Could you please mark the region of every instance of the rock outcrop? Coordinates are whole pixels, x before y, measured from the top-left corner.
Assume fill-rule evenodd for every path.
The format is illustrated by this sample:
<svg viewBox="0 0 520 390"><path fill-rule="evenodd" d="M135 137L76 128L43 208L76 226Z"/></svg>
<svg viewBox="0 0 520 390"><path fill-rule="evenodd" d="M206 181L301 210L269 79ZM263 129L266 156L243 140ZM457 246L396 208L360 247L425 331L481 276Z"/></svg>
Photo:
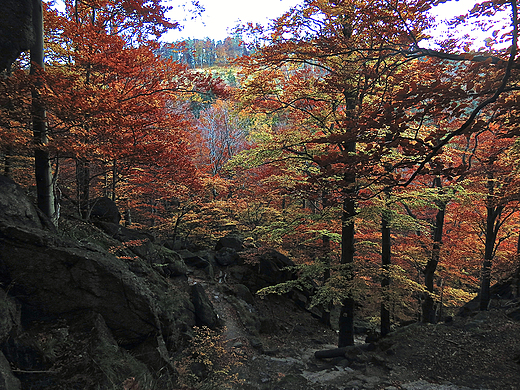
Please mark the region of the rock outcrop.
<svg viewBox="0 0 520 390"><path fill-rule="evenodd" d="M34 31L32 21L32 4L31 0L4 0L2 3L2 10L0 13L0 72L9 69L14 60L24 51L28 50L34 42Z"/></svg>
<svg viewBox="0 0 520 390"><path fill-rule="evenodd" d="M174 373L171 357L183 344L196 321L196 314L186 276L187 269L180 256L164 247L156 247L148 240L150 246L139 256L114 238L135 238L127 229L123 231L111 226L117 234L112 237L85 223L83 229L93 229L88 235L96 238L75 240L69 237L76 234L69 229L66 234L59 234L44 220L18 185L6 178L0 176L0 287L0 346L4 353L0 357L0 388L16 389L16 379L3 362L7 361L15 366L24 362L23 371L45 371L55 364L59 354L55 352L48 356L48 348L41 347L38 335L30 336L35 321L45 323L56 333L64 332L64 336L56 337L52 344L62 351L74 344L73 340L85 339L92 354L100 354L112 364L120 358L135 361L131 365ZM126 353L126 349L134 351L137 360ZM41 379L43 389L51 379ZM77 221L76 228L83 222ZM129 378L133 373L127 370Z"/></svg>

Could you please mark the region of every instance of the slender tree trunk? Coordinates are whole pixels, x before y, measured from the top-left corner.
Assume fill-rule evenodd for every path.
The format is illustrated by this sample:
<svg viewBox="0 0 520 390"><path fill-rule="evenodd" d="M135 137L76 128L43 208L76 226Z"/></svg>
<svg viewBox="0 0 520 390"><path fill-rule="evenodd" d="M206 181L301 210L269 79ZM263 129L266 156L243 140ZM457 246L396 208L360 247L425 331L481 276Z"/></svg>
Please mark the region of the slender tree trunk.
<svg viewBox="0 0 520 390"><path fill-rule="evenodd" d="M55 216L55 205L50 155L47 148L48 140L48 133L46 119L46 113L38 89L42 85L42 81L38 80L33 88L32 95L32 112L33 134L35 145L34 155L35 157L35 173L37 193L37 204L40 210L53 221ZM30 52L31 67L30 70L31 75L36 75L38 71L44 71L44 50L43 13L41 0L32 0L33 10L33 23L35 35L35 43Z"/></svg>
<svg viewBox="0 0 520 390"><path fill-rule="evenodd" d="M330 237L324 234L322 237L322 243L323 257L325 264L326 268L324 272L323 279L323 284L326 284L330 278L331 274L330 268L331 260L330 256L331 248L331 244ZM332 303L328 303L326 307L324 307L322 312L321 321L328 326L332 325L331 324L331 315Z"/></svg>
<svg viewBox="0 0 520 390"><path fill-rule="evenodd" d="M384 273L388 271L391 264L391 248L390 213L385 210L382 214L382 224L381 228L382 238L382 267ZM386 274L383 274L383 277L381 281L382 292L381 313L381 336L385 336L389 334L391 324L388 297L388 292L390 284L390 277Z"/></svg>
<svg viewBox="0 0 520 390"><path fill-rule="evenodd" d="M4 165L3 175L10 178L12 166L12 160L11 156L12 152L12 149L10 145L8 145L6 150L2 157L3 157L3 161Z"/></svg>
<svg viewBox="0 0 520 390"><path fill-rule="evenodd" d="M81 215L84 219L88 219L89 215L90 191L90 165L88 160L80 157L76 159L76 175L77 191L78 209Z"/></svg>
<svg viewBox="0 0 520 390"><path fill-rule="evenodd" d="M351 266L346 275L347 280L352 278L355 248L354 249L355 237L355 227L354 223L355 213L355 201L353 197L355 190L355 176L346 178L345 198L343 202L342 221L341 264ZM339 332L338 347L340 348L354 344L354 300L351 296L343 300L340 312L339 325Z"/></svg>
<svg viewBox="0 0 520 390"><path fill-rule="evenodd" d="M496 200L494 194L495 185L493 172L492 171L488 173L488 181L487 185L488 189L488 193L486 203L486 208L487 212L486 221L485 246L484 259L482 267L482 276L480 294L480 310L484 311L488 310L490 299L490 284L491 278L492 262L494 255L494 251L499 225L497 222L503 210L503 206L495 204Z"/></svg>
<svg viewBox="0 0 520 390"><path fill-rule="evenodd" d="M428 293L424 294L424 299L422 307L422 322L427 323L434 323L436 318L436 312L434 302L432 295L434 291L434 280L435 274L440 258L440 252L442 244L443 230L444 222L445 218L446 202L439 200L436 202L437 210L433 232L433 243L431 256L426 265L424 272L425 286ZM442 187L441 179L438 175L434 180L434 187L441 189Z"/></svg>
<svg viewBox="0 0 520 390"><path fill-rule="evenodd" d="M116 198L116 189L117 179L116 181L117 175L117 160L115 159L113 160L112 173L111 192L111 200L115 202Z"/></svg>
<svg viewBox="0 0 520 390"><path fill-rule="evenodd" d="M520 233L518 236L517 245L517 249L515 258L516 268L514 276L513 274L513 279L516 284L516 290L515 294L517 298L520 297Z"/></svg>

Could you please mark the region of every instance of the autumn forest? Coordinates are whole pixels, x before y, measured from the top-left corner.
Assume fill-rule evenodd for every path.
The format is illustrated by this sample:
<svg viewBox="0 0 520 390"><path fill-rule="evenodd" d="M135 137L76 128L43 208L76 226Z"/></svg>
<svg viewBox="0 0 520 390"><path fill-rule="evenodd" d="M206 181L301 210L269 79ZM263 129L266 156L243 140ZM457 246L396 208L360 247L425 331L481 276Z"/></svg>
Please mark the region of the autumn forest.
<svg viewBox="0 0 520 390"><path fill-rule="evenodd" d="M491 285L520 271L520 166L519 126L515 118L519 106L518 5L516 0L483 1L448 25L452 36L439 38L432 34L437 22L427 12L442 0L306 0L266 26L246 26L221 43L211 39L166 43L158 39L177 24L165 18L167 7L158 0L65 0L65 11L59 11L48 1L43 1L42 53L36 47L20 56L0 78L0 172L28 189L43 213L59 226L61 215L72 214L87 221L94 200L105 196L116 202L128 227L149 229L160 237L206 245L230 232L239 232L259 248L275 248L296 262L299 278L259 291L266 295L314 285L313 303L324 307L341 306L338 346L353 345L353 318L359 315L379 323L384 336L393 324L413 320L436 322L479 294L481 311L488 309ZM476 35L486 37L482 45L476 41Z"/></svg>

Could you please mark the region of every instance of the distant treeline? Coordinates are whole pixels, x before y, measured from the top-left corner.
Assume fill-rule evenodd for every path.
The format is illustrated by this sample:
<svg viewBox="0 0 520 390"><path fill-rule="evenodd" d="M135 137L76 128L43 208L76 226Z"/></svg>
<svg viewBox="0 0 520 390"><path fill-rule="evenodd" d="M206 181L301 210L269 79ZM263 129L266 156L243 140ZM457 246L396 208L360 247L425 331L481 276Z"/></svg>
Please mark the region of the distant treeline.
<svg viewBox="0 0 520 390"><path fill-rule="evenodd" d="M238 37L229 37L222 41L215 41L209 38L204 40L196 39L190 39L179 42L164 44L159 50L159 54L166 58L171 58L175 61L187 64L190 68L200 68L226 65L235 58L248 54L247 48L243 41Z"/></svg>

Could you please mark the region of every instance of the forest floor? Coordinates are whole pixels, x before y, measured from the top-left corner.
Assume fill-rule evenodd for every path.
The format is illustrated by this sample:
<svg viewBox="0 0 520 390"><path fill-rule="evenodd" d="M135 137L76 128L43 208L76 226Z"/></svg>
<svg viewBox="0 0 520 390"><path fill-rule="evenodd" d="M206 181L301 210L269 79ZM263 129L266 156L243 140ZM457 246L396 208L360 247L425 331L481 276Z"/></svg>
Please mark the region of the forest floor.
<svg viewBox="0 0 520 390"><path fill-rule="evenodd" d="M223 299L213 303L226 324L228 344L242 356L242 365L237 368L241 382L233 385L233 389L250 390L303 390L307 389L324 390L340 389L433 390L463 390L474 389L507 390L520 389L520 321L512 320L507 314L520 309L519 299L502 303L502 307L464 317L456 317L448 323L432 324L414 324L399 328L387 337L373 344L366 344L361 336L345 357L326 359L315 359L314 351L336 348L337 333L326 326L289 300L277 297L255 301L254 309L259 315L271 319L271 330L252 337L242 326L232 307Z"/></svg>

